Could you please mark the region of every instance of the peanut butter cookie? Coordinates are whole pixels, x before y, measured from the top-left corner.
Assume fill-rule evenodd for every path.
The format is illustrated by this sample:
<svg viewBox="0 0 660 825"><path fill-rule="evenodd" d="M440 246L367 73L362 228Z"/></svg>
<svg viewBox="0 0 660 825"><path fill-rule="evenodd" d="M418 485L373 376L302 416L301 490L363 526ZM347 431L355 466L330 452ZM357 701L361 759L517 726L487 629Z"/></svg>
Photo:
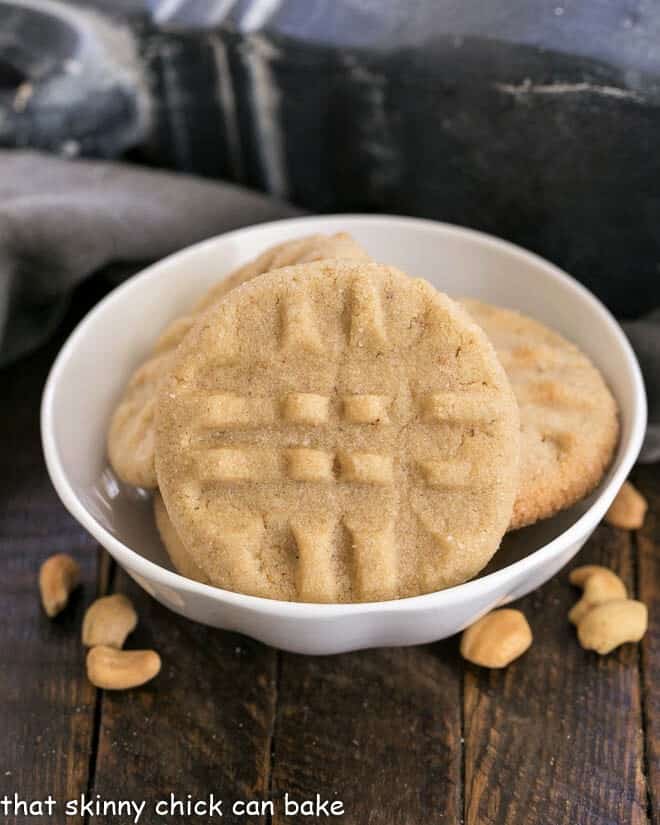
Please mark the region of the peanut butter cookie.
<svg viewBox="0 0 660 825"><path fill-rule="evenodd" d="M253 595L311 602L373 601L428 593L472 578L491 558L508 526L518 485L519 422L516 401L490 341L460 306L425 282L379 264L335 259L277 270L234 289L200 318L179 347L158 394L156 465L158 482L172 523L194 562L214 585Z"/></svg>
<svg viewBox="0 0 660 825"><path fill-rule="evenodd" d="M111 420L107 440L107 448L110 464L119 478L127 484L150 489L156 487L153 453L154 425L154 401L160 381L170 366L174 351L200 314L236 286L271 269L291 264L337 257L364 260L368 259L367 253L346 232L331 236L313 235L285 242L269 249L213 286L189 314L173 321L164 331L156 343L151 355L133 374Z"/></svg>
<svg viewBox="0 0 660 825"><path fill-rule="evenodd" d="M171 562L177 572L186 577L202 583L208 583L208 579L200 568L194 563L171 522L160 493L156 490L153 501L155 522L162 542L167 552Z"/></svg>
<svg viewBox="0 0 660 825"><path fill-rule="evenodd" d="M521 436L520 449L520 487L514 507L511 529L523 527L571 506L588 494L598 485L611 461L617 443L619 429L616 403L599 371L581 351L559 334L537 321L513 311L465 299L463 305L491 340L510 381L520 409Z"/></svg>

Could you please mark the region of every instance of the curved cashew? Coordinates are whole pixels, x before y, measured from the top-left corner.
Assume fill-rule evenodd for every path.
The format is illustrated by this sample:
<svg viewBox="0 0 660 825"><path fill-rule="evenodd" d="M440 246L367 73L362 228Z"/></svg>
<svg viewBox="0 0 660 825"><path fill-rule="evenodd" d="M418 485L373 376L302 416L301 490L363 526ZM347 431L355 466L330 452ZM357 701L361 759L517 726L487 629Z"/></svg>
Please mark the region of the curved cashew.
<svg viewBox="0 0 660 825"><path fill-rule="evenodd" d="M136 687L144 684L154 678L159 672L161 668L161 658L154 650L135 650L127 651L101 645L90 649L87 656L86 664L88 677L91 683L97 687L112 690L121 690Z"/></svg>
<svg viewBox="0 0 660 825"><path fill-rule="evenodd" d="M135 629L138 619L137 614L130 600L122 593L96 599L88 608L83 619L82 632L82 641L84 646L91 647L102 645L121 649L128 635Z"/></svg>
<svg viewBox="0 0 660 825"><path fill-rule="evenodd" d="M574 568L569 574L569 579L570 583L583 589L588 578L597 572L612 572L609 568L599 565L589 564L591 565L585 565Z"/></svg>
<svg viewBox="0 0 660 825"><path fill-rule="evenodd" d="M615 600L627 599L627 592L624 583L615 573L607 568L596 565L588 565L574 569L569 576L571 583L583 588L583 596L574 606L568 614L569 621L577 625L586 614L595 606Z"/></svg>
<svg viewBox="0 0 660 825"><path fill-rule="evenodd" d="M512 609L499 609L487 614L463 632L460 647L461 655L467 660L475 664L490 668L503 668L520 656L529 648L532 642L532 633L526 618L520 611Z"/></svg>
<svg viewBox="0 0 660 825"><path fill-rule="evenodd" d="M646 498L627 480L622 486L605 516L605 521L612 526L630 530L635 530L642 527L648 506Z"/></svg>
<svg viewBox="0 0 660 825"><path fill-rule="evenodd" d="M582 647L589 650L593 650L602 655L609 653L617 647L627 642L639 642L645 633L648 623L647 609L645 604L635 600L622 599L595 606L581 620L577 627L578 638Z"/></svg>
<svg viewBox="0 0 660 825"><path fill-rule="evenodd" d="M39 585L42 604L47 615L52 618L59 614L67 605L70 595L77 586L80 580L80 568L77 562L68 554L60 553L51 556L42 563L39 573Z"/></svg>

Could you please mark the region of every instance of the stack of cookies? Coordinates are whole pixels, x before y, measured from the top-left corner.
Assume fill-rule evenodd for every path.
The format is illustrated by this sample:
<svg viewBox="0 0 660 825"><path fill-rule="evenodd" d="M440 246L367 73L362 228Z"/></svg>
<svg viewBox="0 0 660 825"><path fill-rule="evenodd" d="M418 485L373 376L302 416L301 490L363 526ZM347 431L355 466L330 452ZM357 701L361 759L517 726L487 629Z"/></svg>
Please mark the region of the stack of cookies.
<svg viewBox="0 0 660 825"><path fill-rule="evenodd" d="M401 598L435 591L471 579L490 561L507 530L523 527L575 503L598 484L612 457L618 434L617 407L599 372L581 352L555 332L520 314L471 301L456 302L424 281L375 262L349 235L307 237L274 247L215 286L190 313L169 325L130 380L109 427L108 454L116 475L127 484L153 490L156 524L174 567L185 576L226 589L257 596L305 602L360 602Z"/></svg>

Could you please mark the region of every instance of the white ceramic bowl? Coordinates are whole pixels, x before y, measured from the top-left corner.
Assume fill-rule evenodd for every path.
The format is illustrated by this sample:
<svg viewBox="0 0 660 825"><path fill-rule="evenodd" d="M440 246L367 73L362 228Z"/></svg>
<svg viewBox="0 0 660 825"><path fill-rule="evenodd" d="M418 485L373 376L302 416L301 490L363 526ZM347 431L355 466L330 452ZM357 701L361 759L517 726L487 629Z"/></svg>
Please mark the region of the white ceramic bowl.
<svg viewBox="0 0 660 825"><path fill-rule="evenodd" d="M540 258L510 244L476 232L429 221L395 217L347 215L286 220L244 229L198 244L157 263L119 287L94 308L72 334L54 364L44 392L42 408L42 437L49 474L66 508L149 594L175 611L197 621L243 633L284 649L302 653L325 654L375 646L426 643L458 632L488 610L522 596L546 581L574 556L598 524L638 455L646 424L645 392L638 364L621 328L597 299L573 279ZM413 598L377 603L328 605L291 603L247 596L196 583L174 573L156 532L148 495L119 485L108 467L104 444L109 417L130 372L145 356L160 330L173 318L183 313L212 283L266 247L305 233L350 231L378 260L396 265L454 296L470 296L522 311L555 328L587 352L606 377L621 409L621 438L614 463L594 495L556 517L507 536L491 564L477 579L450 589Z"/></svg>

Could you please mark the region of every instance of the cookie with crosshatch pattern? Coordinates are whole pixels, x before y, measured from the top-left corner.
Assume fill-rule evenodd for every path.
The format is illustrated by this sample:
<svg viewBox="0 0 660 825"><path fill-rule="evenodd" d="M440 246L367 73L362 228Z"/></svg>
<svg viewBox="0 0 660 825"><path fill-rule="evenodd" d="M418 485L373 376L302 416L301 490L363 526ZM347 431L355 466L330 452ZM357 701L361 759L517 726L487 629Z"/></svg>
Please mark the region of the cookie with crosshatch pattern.
<svg viewBox="0 0 660 825"><path fill-rule="evenodd" d="M491 559L508 525L517 486L519 426L517 406L503 370L488 339L460 306L422 280L415 280L390 267L344 260L290 267L267 274L232 291L198 322L183 342L159 394L156 439L156 469L160 488L175 529L193 560L214 585L249 594L310 602L374 601L426 593L470 579Z"/></svg>
<svg viewBox="0 0 660 825"><path fill-rule="evenodd" d="M207 584L208 580L204 573L193 561L171 522L160 493L156 489L153 499L154 520L163 545L175 570L182 575L193 580Z"/></svg>
<svg viewBox="0 0 660 825"><path fill-rule="evenodd" d="M269 270L295 263L301 263L329 258L368 259L368 253L347 233L338 233L332 236L312 235L290 240L269 248L255 259L236 270L210 289L188 314L176 319L168 325L158 339L149 358L132 374L111 420L107 440L107 450L111 465L119 478L127 484L150 489L157 486L154 464L154 431L155 399L160 383L170 366L175 350L198 316L236 286Z"/></svg>
<svg viewBox="0 0 660 825"><path fill-rule="evenodd" d="M597 485L611 460L619 436L616 404L601 375L586 357L556 332L536 321L513 311L467 299L461 301L490 337L505 368L519 402L521 425L520 481L510 529L516 529L551 515L573 504ZM187 563L187 552L170 524L168 531L160 530L165 546L175 545L174 554L184 560L177 568L183 570Z"/></svg>
<svg viewBox="0 0 660 825"><path fill-rule="evenodd" d="M602 376L585 354L555 331L535 320L516 312L469 299L460 301L491 340L504 367L519 405L521 429L520 456L520 486L514 507L510 530L523 527L571 506L591 492L601 480L611 461L618 439L619 428L617 405Z"/></svg>

